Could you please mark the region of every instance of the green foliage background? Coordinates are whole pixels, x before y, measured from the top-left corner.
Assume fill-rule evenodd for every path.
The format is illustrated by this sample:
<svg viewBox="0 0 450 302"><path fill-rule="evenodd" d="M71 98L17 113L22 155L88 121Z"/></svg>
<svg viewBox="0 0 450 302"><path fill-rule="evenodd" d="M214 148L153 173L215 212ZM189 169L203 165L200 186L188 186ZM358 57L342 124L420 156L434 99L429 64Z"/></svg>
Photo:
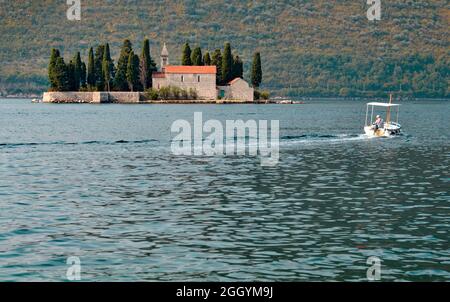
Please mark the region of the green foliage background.
<svg viewBox="0 0 450 302"><path fill-rule="evenodd" d="M432 97L449 97L449 29L450 9L447 0L382 0L382 21L369 22L366 17L368 6L365 0L288 0L266 1L219 0L187 1L159 0L82 0L82 21L69 21L66 17L67 1L49 0L32 1L16 0L12 1L0 1L0 89L1 93L40 93L48 88L46 73L51 48L59 48L67 61L80 49L83 61L87 62L88 49L102 43L110 42L112 57L116 63L122 42L127 38L132 41L135 50L140 49L144 37L150 38L152 55L159 64L159 53L163 42L167 41L172 64L180 63L182 45L188 41L192 48L201 45L203 52L223 47L224 42L229 41L245 63L245 78L249 79L252 56L255 51L261 52L264 74L262 88L288 95L319 95L323 96L348 95L382 95L389 91L398 91L408 95Z"/></svg>

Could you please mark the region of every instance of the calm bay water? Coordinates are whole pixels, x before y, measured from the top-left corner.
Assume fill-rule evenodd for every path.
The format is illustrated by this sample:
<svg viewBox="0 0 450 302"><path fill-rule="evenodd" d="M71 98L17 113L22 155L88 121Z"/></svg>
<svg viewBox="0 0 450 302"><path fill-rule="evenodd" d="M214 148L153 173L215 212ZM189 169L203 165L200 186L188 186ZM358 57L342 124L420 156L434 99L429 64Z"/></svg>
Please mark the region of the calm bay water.
<svg viewBox="0 0 450 302"><path fill-rule="evenodd" d="M429 101L404 103L399 116L406 134L393 139L368 139L361 135L365 116L365 103L352 101L323 101L300 105L64 105L32 104L27 100L0 100L0 281L66 281L67 257L78 256L82 263L82 278L86 281L302 281L335 280L366 281L367 257L376 256L382 260L382 281L415 280L419 281L450 280L450 257L449 228L450 224L449 171L450 154L449 133L450 107L448 102ZM170 153L171 125L177 119L193 120L194 112L203 112L203 119L281 120L280 163L274 168L261 167L259 158L244 156L216 157L179 157Z"/></svg>

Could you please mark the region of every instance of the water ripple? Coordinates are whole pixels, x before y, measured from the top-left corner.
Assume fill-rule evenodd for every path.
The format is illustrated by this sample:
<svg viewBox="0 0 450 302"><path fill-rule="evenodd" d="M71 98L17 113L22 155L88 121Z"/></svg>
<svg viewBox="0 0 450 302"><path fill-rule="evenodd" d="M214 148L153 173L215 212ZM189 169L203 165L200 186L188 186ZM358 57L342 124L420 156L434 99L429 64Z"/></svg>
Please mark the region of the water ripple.
<svg viewBox="0 0 450 302"><path fill-rule="evenodd" d="M220 106L200 107L208 118L218 117L232 118L238 113L252 112L251 119L278 117L282 124L280 164L272 168L261 167L259 159L247 156L199 157L173 156L170 151L170 115L185 119L199 108L181 106L82 106L78 112L63 106L40 107L17 104L14 108L40 111L22 118L8 118L7 109L0 110L0 132L2 141L23 141L31 143L3 143L0 147L0 281L63 281L67 269L66 258L77 255L82 261L83 280L104 281L308 281L330 280L366 281L367 258L374 255L382 259L382 281L449 281L450 250L448 233L450 207L448 190L450 151L447 137L444 141L431 120L424 132L414 131L414 135L385 140L369 140L330 121L349 119L357 113L348 110L353 103L347 102L338 105L322 104L284 111L279 107L256 107ZM417 119L416 113L427 109L436 122L448 116L448 108L416 105L404 114L405 121ZM309 118L317 113L330 122L325 126ZM66 127L60 128L55 126L58 120L64 120ZM358 121L345 127L360 129ZM29 132L21 131L28 125ZM411 122L410 131L416 130Z"/></svg>

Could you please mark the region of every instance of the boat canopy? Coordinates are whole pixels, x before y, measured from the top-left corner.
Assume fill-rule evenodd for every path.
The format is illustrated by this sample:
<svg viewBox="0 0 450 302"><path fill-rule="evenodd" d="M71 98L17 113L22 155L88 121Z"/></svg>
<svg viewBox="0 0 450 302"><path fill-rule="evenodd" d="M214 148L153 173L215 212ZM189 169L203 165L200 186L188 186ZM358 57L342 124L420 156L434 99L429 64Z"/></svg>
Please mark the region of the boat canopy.
<svg viewBox="0 0 450 302"><path fill-rule="evenodd" d="M387 111L386 117L386 121L387 123L391 123L391 108L396 108L397 113L396 116L396 123L398 123L399 116L399 112L400 104L387 103L375 102L369 102L371 103L367 103L366 120L365 126L369 126L372 124L374 113L374 107L382 107L386 108L386 113ZM371 112L368 111L370 110Z"/></svg>
<svg viewBox="0 0 450 302"><path fill-rule="evenodd" d="M368 106L372 106L385 107L397 107L401 105L399 104L392 104L386 103L374 102L370 102L372 103L367 103Z"/></svg>

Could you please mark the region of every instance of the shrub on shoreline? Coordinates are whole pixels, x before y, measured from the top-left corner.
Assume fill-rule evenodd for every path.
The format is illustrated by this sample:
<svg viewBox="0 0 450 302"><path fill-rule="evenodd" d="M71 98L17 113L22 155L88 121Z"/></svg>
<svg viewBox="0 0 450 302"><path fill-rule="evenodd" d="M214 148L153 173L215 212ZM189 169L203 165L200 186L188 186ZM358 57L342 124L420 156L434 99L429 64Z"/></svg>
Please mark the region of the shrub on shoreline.
<svg viewBox="0 0 450 302"><path fill-rule="evenodd" d="M184 89L174 86L166 86L168 87L163 87L158 90L153 88L145 90L145 97L149 100L195 100L198 98L198 94L196 90L192 88L188 90Z"/></svg>
<svg viewBox="0 0 450 302"><path fill-rule="evenodd" d="M260 98L264 100L268 100L270 97L270 92L268 91L262 91L260 94Z"/></svg>
<svg viewBox="0 0 450 302"><path fill-rule="evenodd" d="M158 100L159 96L158 90L152 88L148 88L150 89L145 90L144 96L149 100Z"/></svg>

